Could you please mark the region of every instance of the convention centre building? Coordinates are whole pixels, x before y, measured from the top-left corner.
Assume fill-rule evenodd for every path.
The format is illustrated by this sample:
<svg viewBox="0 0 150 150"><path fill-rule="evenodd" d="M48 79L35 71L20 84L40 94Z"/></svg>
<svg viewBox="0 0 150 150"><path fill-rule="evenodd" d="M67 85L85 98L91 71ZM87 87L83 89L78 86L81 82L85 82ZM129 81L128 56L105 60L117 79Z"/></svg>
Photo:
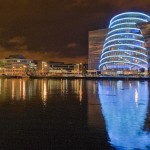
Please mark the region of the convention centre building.
<svg viewBox="0 0 150 150"><path fill-rule="evenodd" d="M150 69L150 51L150 16L147 15L143 13L135 12L125 12L127 13L122 13L113 17L110 21L110 23L108 29L102 30L93 31L89 32L89 37L93 37L92 35L94 35L96 31L101 38L102 36L101 40L100 38L93 41L93 39L89 38L89 69L98 69L97 68L103 73L110 74L110 72L115 74L118 73L122 73L124 72L134 74L132 73L144 72L146 75ZM94 57L99 59L99 61L95 66L90 62L91 55L91 51L92 53L97 52L95 51L100 52ZM95 48L94 50L95 46L93 43L99 44L96 50ZM99 31L106 31L104 32L97 32ZM93 68L91 66L93 65Z"/></svg>

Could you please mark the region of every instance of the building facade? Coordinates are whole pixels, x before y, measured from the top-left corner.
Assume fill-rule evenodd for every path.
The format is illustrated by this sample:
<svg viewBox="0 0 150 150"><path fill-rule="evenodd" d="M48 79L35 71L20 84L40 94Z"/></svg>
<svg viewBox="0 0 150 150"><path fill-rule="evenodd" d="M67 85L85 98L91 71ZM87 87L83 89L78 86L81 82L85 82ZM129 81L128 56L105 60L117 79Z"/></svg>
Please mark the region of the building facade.
<svg viewBox="0 0 150 150"><path fill-rule="evenodd" d="M59 73L74 74L85 74L87 69L88 69L87 66L89 65L81 63L75 64L66 64L63 62L49 62L49 67L50 65L49 70L49 72L52 73Z"/></svg>
<svg viewBox="0 0 150 150"><path fill-rule="evenodd" d="M137 25L140 23L146 23L150 21L150 16L147 15L142 13L134 12L126 12L128 13L123 13L116 16L111 19L109 27L109 31L105 40L103 47L102 53L101 55L99 69L102 71L109 70L114 71L112 70L118 71L131 70L135 70L139 71L140 70L147 71L148 69L148 51L146 46L146 42L142 33L140 29Z"/></svg>
<svg viewBox="0 0 150 150"><path fill-rule="evenodd" d="M148 23L141 23L137 25L138 27L139 29L140 27L141 32L144 37L146 45L146 48L148 52L148 70L150 74L150 22L146 22Z"/></svg>
<svg viewBox="0 0 150 150"><path fill-rule="evenodd" d="M21 55L10 55L10 56L4 59L0 59L0 75L4 74L7 75L16 75L25 76L26 74L26 68L33 68L35 67L35 63L34 65L33 60L27 59L23 56Z"/></svg>
<svg viewBox="0 0 150 150"><path fill-rule="evenodd" d="M89 31L88 38L89 43L88 48L88 70L97 70L99 69L99 65L100 55L102 51L104 42L106 36L108 31L106 30L108 29L101 29L99 30Z"/></svg>

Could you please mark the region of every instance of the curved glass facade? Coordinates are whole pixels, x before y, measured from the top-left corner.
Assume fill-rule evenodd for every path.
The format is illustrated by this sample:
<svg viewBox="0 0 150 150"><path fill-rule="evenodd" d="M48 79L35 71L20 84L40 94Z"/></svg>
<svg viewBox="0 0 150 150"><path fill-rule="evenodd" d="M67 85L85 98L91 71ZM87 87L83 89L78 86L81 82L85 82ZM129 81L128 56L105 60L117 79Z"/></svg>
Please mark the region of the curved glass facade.
<svg viewBox="0 0 150 150"><path fill-rule="evenodd" d="M148 52L146 48L146 46L143 35L142 35L140 30L137 26L138 23L141 23L150 21L150 16L147 15L142 13L134 12L126 12L128 13L123 13L116 16L111 19L109 27L109 31L105 40L102 53L101 56L100 63L100 67L99 65L100 70L112 69L117 70L138 70L142 68L143 68L148 71Z"/></svg>

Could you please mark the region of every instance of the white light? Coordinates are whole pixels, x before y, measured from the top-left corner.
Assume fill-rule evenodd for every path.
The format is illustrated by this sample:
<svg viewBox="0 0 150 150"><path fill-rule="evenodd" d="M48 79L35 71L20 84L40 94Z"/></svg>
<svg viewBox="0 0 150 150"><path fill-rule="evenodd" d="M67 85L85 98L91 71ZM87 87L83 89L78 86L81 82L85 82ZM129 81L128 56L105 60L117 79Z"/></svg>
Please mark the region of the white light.
<svg viewBox="0 0 150 150"><path fill-rule="evenodd" d="M135 14L144 16L149 18L150 20L150 16L147 15L143 13L135 12L124 12L126 13L122 13L115 16L110 20L110 22L111 24L113 20L117 17L127 14ZM140 17L140 16L139 15L139 17Z"/></svg>
<svg viewBox="0 0 150 150"><path fill-rule="evenodd" d="M147 55L133 50L113 50L105 52L101 55L101 59L103 56L103 55L108 54L106 53L117 52L125 52L123 53L128 52L132 52L137 53L141 55L143 55L147 57L149 57Z"/></svg>
<svg viewBox="0 0 150 150"><path fill-rule="evenodd" d="M109 36L104 40L106 41L110 38L114 36L121 35L132 35L136 36L143 37L141 34L129 33L117 33L119 34L114 34L110 36Z"/></svg>
<svg viewBox="0 0 150 150"><path fill-rule="evenodd" d="M133 30L131 29L140 31L140 29L136 28L118 28L120 29L115 29L110 31L109 33L108 31L108 35L113 32L120 30Z"/></svg>
<svg viewBox="0 0 150 150"><path fill-rule="evenodd" d="M111 40L105 43L103 47L105 47L105 45L111 42L116 41L121 41L124 40L122 41L126 40L139 41L137 42L145 43L145 42L140 40L128 38L119 38L121 39L117 39Z"/></svg>
<svg viewBox="0 0 150 150"><path fill-rule="evenodd" d="M141 65L134 63L121 61L108 61L110 62L106 62L99 65L99 68L103 65L110 63L118 62L126 64L132 64L136 66L138 66L142 68L145 68L147 71L147 68Z"/></svg>
<svg viewBox="0 0 150 150"><path fill-rule="evenodd" d="M136 107L138 107L138 96L139 98L138 94L139 96L137 89L135 89L135 99Z"/></svg>
<svg viewBox="0 0 150 150"><path fill-rule="evenodd" d="M113 28L120 25L133 25L137 24L132 22L128 22L126 23L121 23L111 26L111 28Z"/></svg>
<svg viewBox="0 0 150 150"><path fill-rule="evenodd" d="M105 60L105 59L113 57L115 58L116 56L116 58L121 57L125 57L130 58L137 59L146 63L147 65L148 63L148 62L144 60L137 57L130 56L124 55L114 55L110 56L107 56L101 59L100 62L101 64L101 61Z"/></svg>
<svg viewBox="0 0 150 150"><path fill-rule="evenodd" d="M123 45L128 46L132 46L140 48L144 50L148 50L146 48L132 44L112 44L114 45L110 45L104 48L102 52L102 54L105 50L106 49L113 46L122 46Z"/></svg>

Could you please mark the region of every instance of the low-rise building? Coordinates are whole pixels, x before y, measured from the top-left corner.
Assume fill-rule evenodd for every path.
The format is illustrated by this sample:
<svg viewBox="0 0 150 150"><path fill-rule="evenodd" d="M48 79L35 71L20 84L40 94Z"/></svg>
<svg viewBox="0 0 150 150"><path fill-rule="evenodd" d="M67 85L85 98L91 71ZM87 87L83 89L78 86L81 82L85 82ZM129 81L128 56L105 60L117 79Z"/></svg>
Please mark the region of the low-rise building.
<svg viewBox="0 0 150 150"><path fill-rule="evenodd" d="M25 70L26 72L26 68L34 68L36 67L33 61L34 60L28 59L27 60L24 56L20 55L10 55L10 56L4 59L0 59L0 74L11 75L15 74L18 75L26 75Z"/></svg>

